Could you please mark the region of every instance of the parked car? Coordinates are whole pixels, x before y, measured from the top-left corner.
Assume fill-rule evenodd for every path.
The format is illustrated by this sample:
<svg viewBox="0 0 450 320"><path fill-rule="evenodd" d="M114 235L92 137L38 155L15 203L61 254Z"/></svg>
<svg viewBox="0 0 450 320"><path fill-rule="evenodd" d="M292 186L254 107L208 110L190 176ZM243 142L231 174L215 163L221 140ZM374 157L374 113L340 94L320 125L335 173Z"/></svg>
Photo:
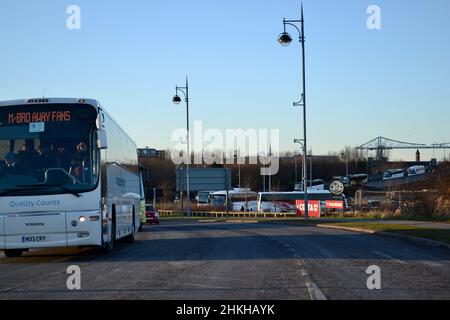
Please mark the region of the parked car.
<svg viewBox="0 0 450 320"><path fill-rule="evenodd" d="M151 205L146 205L146 223L159 225L160 223L160 219L159 215L158 210Z"/></svg>
<svg viewBox="0 0 450 320"><path fill-rule="evenodd" d="M368 200L368 207L367 205L368 210L377 210L381 208L381 201L379 200Z"/></svg>

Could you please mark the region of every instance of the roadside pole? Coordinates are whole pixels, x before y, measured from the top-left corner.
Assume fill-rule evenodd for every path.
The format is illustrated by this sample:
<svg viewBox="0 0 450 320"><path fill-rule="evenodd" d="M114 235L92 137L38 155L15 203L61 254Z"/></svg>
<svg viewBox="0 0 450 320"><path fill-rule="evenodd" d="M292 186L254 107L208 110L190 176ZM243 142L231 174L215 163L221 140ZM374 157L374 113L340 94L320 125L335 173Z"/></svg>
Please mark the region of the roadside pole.
<svg viewBox="0 0 450 320"><path fill-rule="evenodd" d="M184 167L180 166L180 191L181 189L180 196L181 212L181 216L184 220L184 193L183 187L184 181L184 173L183 168Z"/></svg>
<svg viewBox="0 0 450 320"><path fill-rule="evenodd" d="M225 173L225 181L226 199L225 203L226 205L226 216L228 219L229 215L229 194L228 177L228 173L227 168L224 167Z"/></svg>

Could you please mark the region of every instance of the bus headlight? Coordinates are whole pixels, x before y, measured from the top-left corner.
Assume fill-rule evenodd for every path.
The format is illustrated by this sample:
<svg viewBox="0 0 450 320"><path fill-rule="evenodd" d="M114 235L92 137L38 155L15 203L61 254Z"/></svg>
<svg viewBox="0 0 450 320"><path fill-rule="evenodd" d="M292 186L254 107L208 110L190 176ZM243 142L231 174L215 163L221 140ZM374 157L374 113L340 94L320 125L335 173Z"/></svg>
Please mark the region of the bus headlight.
<svg viewBox="0 0 450 320"><path fill-rule="evenodd" d="M79 218L79 221L82 223L84 223L86 220L87 219L83 216Z"/></svg>

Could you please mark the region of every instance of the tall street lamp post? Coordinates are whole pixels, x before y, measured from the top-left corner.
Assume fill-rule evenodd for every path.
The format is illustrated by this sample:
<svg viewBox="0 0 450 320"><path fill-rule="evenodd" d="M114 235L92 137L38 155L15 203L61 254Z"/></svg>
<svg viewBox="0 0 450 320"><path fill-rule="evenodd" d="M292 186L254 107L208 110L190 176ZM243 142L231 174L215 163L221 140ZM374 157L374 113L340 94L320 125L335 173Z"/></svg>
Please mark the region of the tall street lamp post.
<svg viewBox="0 0 450 320"><path fill-rule="evenodd" d="M347 151L346 151L341 154L345 161L346 167L346 178L350 177L349 176L349 157Z"/></svg>
<svg viewBox="0 0 450 320"><path fill-rule="evenodd" d="M190 178L189 171L191 158L190 149L190 131L189 108L189 90L188 79L186 76L186 82L185 87L176 86L176 93L173 99L173 104L179 105L182 101L179 95L179 91L183 93L185 97L186 106L187 122L187 152L186 171L187 189L188 211L188 218L192 217L191 216L190 189ZM181 184L184 182L182 180Z"/></svg>
<svg viewBox="0 0 450 320"><path fill-rule="evenodd" d="M303 164L305 158L304 157L301 152L300 154L303 159L302 162L302 170L301 174L302 186L301 191L306 191L304 190L308 188L306 187L305 189L305 179L304 181L305 173L305 167ZM300 151L303 152L304 150L304 140L302 139L294 139L294 143L297 144L299 144L301 147Z"/></svg>
<svg viewBox="0 0 450 320"><path fill-rule="evenodd" d="M241 172L240 157L239 159L240 154L240 150L239 152L239 156L238 156L238 152L236 151L234 156L236 163L237 161L238 167L238 188L241 189Z"/></svg>
<svg viewBox="0 0 450 320"><path fill-rule="evenodd" d="M301 44L302 54L302 68L303 88L303 92L301 96L301 101L294 103L294 106L303 107L303 126L304 134L302 146L303 146L303 173L304 171L303 180L304 191L305 205L305 219L308 220L309 216L308 198L307 177L307 142L306 109L306 86L305 55L305 39L304 26L303 3L301 9L301 20L289 20L283 19L284 32L279 35L278 42L283 46L287 46L291 44L293 40L291 36L287 33L286 28L287 25L294 27L299 33L299 40Z"/></svg>

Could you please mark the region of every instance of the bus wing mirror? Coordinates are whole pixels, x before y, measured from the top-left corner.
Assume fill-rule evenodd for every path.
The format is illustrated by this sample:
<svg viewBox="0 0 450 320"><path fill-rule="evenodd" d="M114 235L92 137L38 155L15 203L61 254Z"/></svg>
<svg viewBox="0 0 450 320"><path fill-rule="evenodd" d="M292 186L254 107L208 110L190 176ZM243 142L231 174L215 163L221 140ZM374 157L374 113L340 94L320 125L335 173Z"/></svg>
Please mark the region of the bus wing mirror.
<svg viewBox="0 0 450 320"><path fill-rule="evenodd" d="M105 117L103 113L104 112L99 111L97 117L96 122L96 126L98 130L102 130L104 129Z"/></svg>
<svg viewBox="0 0 450 320"><path fill-rule="evenodd" d="M106 132L105 130L100 130L98 131L97 132L97 148L101 150L107 149L108 147L107 137Z"/></svg>

